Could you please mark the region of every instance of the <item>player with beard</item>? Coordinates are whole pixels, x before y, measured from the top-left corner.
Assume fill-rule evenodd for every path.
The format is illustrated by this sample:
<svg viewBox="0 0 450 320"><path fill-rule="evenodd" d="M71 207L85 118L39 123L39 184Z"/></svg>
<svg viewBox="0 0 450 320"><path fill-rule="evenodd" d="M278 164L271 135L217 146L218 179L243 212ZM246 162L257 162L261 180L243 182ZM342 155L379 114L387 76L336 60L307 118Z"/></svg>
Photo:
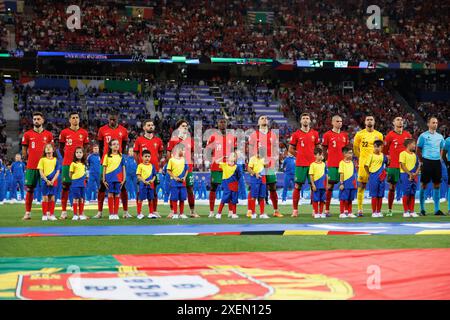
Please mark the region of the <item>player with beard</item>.
<svg viewBox="0 0 450 320"><path fill-rule="evenodd" d="M364 193L367 184L369 180L369 175L364 167L365 163L373 152L373 145L376 140L383 141L383 135L378 131L374 129L375 123L375 117L372 115L365 115L365 129L362 130L356 133L353 144L354 155L359 159L358 180L359 184L357 192L358 217L363 217L363 205Z"/></svg>
<svg viewBox="0 0 450 320"><path fill-rule="evenodd" d="M211 167L211 188L209 196L210 213L209 216L210 218L214 217L214 211L216 196L216 192L217 188L222 182L222 176L223 172L219 165L219 161L223 160L225 162L227 157L236 150L237 144L237 137L231 133L227 133L227 120L223 118L218 120L218 125L217 123L218 130L216 131L209 137L206 148L212 152Z"/></svg>
<svg viewBox="0 0 450 320"><path fill-rule="evenodd" d="M298 205L300 197L300 191L303 185L309 177L309 170L310 166L315 160L314 150L317 145L320 144L319 133L315 130L311 128L311 118L309 113L302 113L300 116L300 129L292 134L288 152L296 156L295 183L295 187L293 193L293 210L292 217L298 217Z"/></svg>
<svg viewBox="0 0 450 320"><path fill-rule="evenodd" d="M151 156L150 161L154 168L155 168L155 172L159 172L159 168L160 162L162 156L163 148L163 143L161 139L155 134L155 126L153 120L145 120L142 125L144 132L145 133L137 138L134 144L134 156L137 164L143 163L142 154L143 150L148 150ZM156 216L160 217L157 211L158 198L157 197L157 186L160 182L157 176L154 185L154 190L155 192L153 202L153 209Z"/></svg>
<svg viewBox="0 0 450 320"><path fill-rule="evenodd" d="M43 125L45 120L45 118L43 114L39 112L33 112L33 128L25 132L22 139L22 158L27 163L25 177L25 185L27 189L25 200L25 213L23 220L31 220L31 212L34 190L41 179L39 170L38 169L38 164L43 154L45 145L49 143L53 143L53 137L52 133L44 129Z"/></svg>
<svg viewBox="0 0 450 320"><path fill-rule="evenodd" d="M122 155L124 150L126 150L126 145L128 142L128 133L126 128L118 124L118 112L113 110L109 113L108 122L109 123L99 128L97 138L101 156L102 154L101 163L103 163L104 157L108 154L109 146L109 142L112 140L119 140L119 151ZM106 187L102 181L98 193L98 213L92 218L97 219L102 217L103 206L105 197ZM122 185L120 195L124 212L123 218L130 218L131 216L128 212L128 194L124 184ZM100 176L103 177L103 165L101 168Z"/></svg>
<svg viewBox="0 0 450 320"><path fill-rule="evenodd" d="M190 218L197 218L201 217L195 212L195 197L193 189L194 180L193 173L193 159L194 139L191 137L188 129L189 125L187 121L181 118L176 124L175 129L169 142L167 148L167 161L171 158L172 150L179 144L183 144L184 146L186 163L188 164L188 173L186 177L186 183L188 203L190 208ZM167 218L172 218L173 212Z"/></svg>
<svg viewBox="0 0 450 320"><path fill-rule="evenodd" d="M80 122L80 118L78 112L71 112L69 115L69 120L70 126L62 131L59 136L59 148L60 152L63 156L62 171L62 187L61 202L62 210L60 218L61 220L67 219L67 204L69 197L70 188L72 181L69 174L69 169L73 159L76 149L80 147L84 149L84 154L88 154L89 139L87 131L79 126Z"/></svg>

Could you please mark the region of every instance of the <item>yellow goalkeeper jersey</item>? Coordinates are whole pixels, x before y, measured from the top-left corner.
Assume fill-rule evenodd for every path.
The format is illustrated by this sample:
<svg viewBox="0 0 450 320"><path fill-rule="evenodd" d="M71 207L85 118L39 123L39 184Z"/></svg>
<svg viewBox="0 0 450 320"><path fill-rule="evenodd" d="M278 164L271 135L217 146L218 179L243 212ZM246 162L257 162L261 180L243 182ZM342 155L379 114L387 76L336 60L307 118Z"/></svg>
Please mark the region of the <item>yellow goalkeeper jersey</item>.
<svg viewBox="0 0 450 320"><path fill-rule="evenodd" d="M364 166L364 164L368 158L373 152L373 145L376 140L380 140L383 141L383 135L379 131L375 130L369 133L366 128L356 133L354 140L353 146L354 154L359 158L359 162L360 166Z"/></svg>

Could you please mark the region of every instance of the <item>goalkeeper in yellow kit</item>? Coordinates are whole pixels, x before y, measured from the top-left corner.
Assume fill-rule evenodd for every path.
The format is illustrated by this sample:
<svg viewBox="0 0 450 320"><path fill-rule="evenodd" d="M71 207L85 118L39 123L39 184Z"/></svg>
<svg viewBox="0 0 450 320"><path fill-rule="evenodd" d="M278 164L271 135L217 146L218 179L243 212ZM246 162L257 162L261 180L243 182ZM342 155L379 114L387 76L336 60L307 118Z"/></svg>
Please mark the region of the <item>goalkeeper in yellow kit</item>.
<svg viewBox="0 0 450 320"><path fill-rule="evenodd" d="M373 152L373 145L374 141L379 140L383 141L383 135L378 131L374 129L375 123L375 119L373 115L365 115L365 128L357 133L354 138L353 147L354 153L358 160L358 181L359 183L357 193L358 214L359 218L363 216L363 205L364 193L369 177L364 167L364 165L368 158Z"/></svg>

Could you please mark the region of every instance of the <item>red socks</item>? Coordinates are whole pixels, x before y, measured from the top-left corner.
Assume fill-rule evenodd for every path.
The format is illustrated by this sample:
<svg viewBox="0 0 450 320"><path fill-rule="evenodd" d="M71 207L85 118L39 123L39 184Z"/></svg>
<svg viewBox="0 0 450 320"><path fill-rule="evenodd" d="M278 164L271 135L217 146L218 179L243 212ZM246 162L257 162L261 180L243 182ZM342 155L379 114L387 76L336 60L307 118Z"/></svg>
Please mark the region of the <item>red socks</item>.
<svg viewBox="0 0 450 320"><path fill-rule="evenodd" d="M348 201L340 200L340 212L342 215L345 211L346 207L346 202Z"/></svg>
<svg viewBox="0 0 450 320"><path fill-rule="evenodd" d="M120 199L118 195L117 194L114 198L114 214L118 215L116 214L118 214Z"/></svg>
<svg viewBox="0 0 450 320"><path fill-rule="evenodd" d="M152 209L153 207L154 212L157 212L158 201L157 194L155 191L154 200L151 202L153 202L152 207L153 205Z"/></svg>
<svg viewBox="0 0 450 320"><path fill-rule="evenodd" d="M324 203L325 202L320 202L319 205L319 212L322 214L323 213Z"/></svg>
<svg viewBox="0 0 450 320"><path fill-rule="evenodd" d="M67 211L67 204L69 196L69 190L62 189L61 200L62 211L64 212Z"/></svg>
<svg viewBox="0 0 450 320"><path fill-rule="evenodd" d="M142 201L137 201L137 213L138 215L141 214L142 210L142 205L143 205Z"/></svg>
<svg viewBox="0 0 450 320"><path fill-rule="evenodd" d="M148 201L149 211L150 214L153 214L154 212L153 205L154 207L154 200L150 200L152 201ZM141 204L142 206L142 203Z"/></svg>
<svg viewBox="0 0 450 320"><path fill-rule="evenodd" d="M55 208L55 201L53 200L51 201L49 201L48 206L48 211L49 211L51 216L55 215L54 214Z"/></svg>
<svg viewBox="0 0 450 320"><path fill-rule="evenodd" d="M184 214L184 201L180 201L179 204L180 210L180 214Z"/></svg>
<svg viewBox="0 0 450 320"><path fill-rule="evenodd" d="M42 212L44 216L47 215L48 207L48 202L44 201L42 201Z"/></svg>
<svg viewBox="0 0 450 320"><path fill-rule="evenodd" d="M410 196L406 195L405 194L402 198L402 200L404 212L408 212L410 204L409 202L410 198Z"/></svg>
<svg viewBox="0 0 450 320"><path fill-rule="evenodd" d="M264 214L265 212L265 199L263 198L259 198L259 200L260 214Z"/></svg>
<svg viewBox="0 0 450 320"><path fill-rule="evenodd" d="M414 208L415 206L415 197L414 195L410 195L410 200L409 204L410 204L409 208L410 212L415 212ZM448 199L447 201L449 201Z"/></svg>
<svg viewBox="0 0 450 320"><path fill-rule="evenodd" d="M375 213L377 212L378 198L373 197L371 200L372 212Z"/></svg>
<svg viewBox="0 0 450 320"><path fill-rule="evenodd" d="M278 195L276 191L270 191L270 197L274 210L278 210Z"/></svg>
<svg viewBox="0 0 450 320"><path fill-rule="evenodd" d="M195 207L195 197L193 192L188 190L187 194L188 202L190 209L194 209Z"/></svg>
<svg viewBox="0 0 450 320"><path fill-rule="evenodd" d="M170 201L172 210L173 210L174 214L177 214L177 201Z"/></svg>
<svg viewBox="0 0 450 320"><path fill-rule="evenodd" d="M79 207L79 211L80 215L83 215L84 213L84 200L80 200Z"/></svg>
<svg viewBox="0 0 450 320"><path fill-rule="evenodd" d="M372 212L375 213L381 212L382 202L382 198L380 197L374 197L371 202L372 204Z"/></svg>
<svg viewBox="0 0 450 320"><path fill-rule="evenodd" d="M128 194L125 188L122 188L120 193L120 197L122 201L123 210L126 211L128 211ZM118 207L117 205L116 212L117 214L118 212ZM118 202L119 197L116 197Z"/></svg>
<svg viewBox="0 0 450 320"><path fill-rule="evenodd" d="M294 188L293 193L293 208L294 210L298 210L298 205L300 198L300 190L296 188Z"/></svg>
<svg viewBox="0 0 450 320"><path fill-rule="evenodd" d="M75 215L79 215L79 216L83 215L84 211L84 201L80 200L78 201L80 202L74 200L73 205L74 216Z"/></svg>
<svg viewBox="0 0 450 320"><path fill-rule="evenodd" d="M224 206L224 203L221 202L218 209L218 214L221 214Z"/></svg>
<svg viewBox="0 0 450 320"><path fill-rule="evenodd" d="M112 215L114 214L114 197L110 196L108 196L108 204L109 214Z"/></svg>
<svg viewBox="0 0 450 320"><path fill-rule="evenodd" d="M32 203L33 199L33 191L27 191L25 198L25 211L27 212L31 212Z"/></svg>
<svg viewBox="0 0 450 320"><path fill-rule="evenodd" d="M326 192L326 200L325 207L326 211L329 211L330 207L330 204L332 196L332 191L331 189L327 189Z"/></svg>
<svg viewBox="0 0 450 320"><path fill-rule="evenodd" d="M103 211L103 207L105 196L105 192L103 191L99 191L98 194L98 211L101 212ZM109 205L109 199L108 201L108 207Z"/></svg>
<svg viewBox="0 0 450 320"><path fill-rule="evenodd" d="M249 196L248 205L248 210L249 210L253 213L255 213L256 209L256 199L254 199L250 197Z"/></svg>
<svg viewBox="0 0 450 320"><path fill-rule="evenodd" d="M392 209L395 196L395 190L389 190L388 195L388 208L391 209Z"/></svg>
<svg viewBox="0 0 450 320"><path fill-rule="evenodd" d="M212 191L210 191L209 196L209 202L210 212L213 212L214 211L216 195L216 192Z"/></svg>
<svg viewBox="0 0 450 320"><path fill-rule="evenodd" d="M316 214L320 213L319 212L319 203L317 202L312 202L313 209L313 213Z"/></svg>
<svg viewBox="0 0 450 320"><path fill-rule="evenodd" d="M352 213L352 201L346 201L347 205L347 209L348 213Z"/></svg>
<svg viewBox="0 0 450 320"><path fill-rule="evenodd" d="M406 195L402 197L403 206L404 212L409 212L407 211L414 212L415 202L415 196L413 195Z"/></svg>

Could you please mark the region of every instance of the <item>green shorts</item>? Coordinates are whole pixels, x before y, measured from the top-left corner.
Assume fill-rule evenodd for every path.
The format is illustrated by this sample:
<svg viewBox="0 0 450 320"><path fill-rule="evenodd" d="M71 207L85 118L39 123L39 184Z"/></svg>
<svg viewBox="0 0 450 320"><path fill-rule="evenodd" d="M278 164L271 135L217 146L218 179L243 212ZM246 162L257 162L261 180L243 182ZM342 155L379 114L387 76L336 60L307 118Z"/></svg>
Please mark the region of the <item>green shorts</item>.
<svg viewBox="0 0 450 320"><path fill-rule="evenodd" d="M269 169L267 170L266 179L266 184L272 184L277 182L277 177L275 171L273 169Z"/></svg>
<svg viewBox="0 0 450 320"><path fill-rule="evenodd" d="M392 184L396 184L399 181L400 177L400 169L398 168L387 168L387 182Z"/></svg>
<svg viewBox="0 0 450 320"><path fill-rule="evenodd" d="M296 166L295 171L295 183L303 184L306 180L310 181L309 175L308 174L309 170L309 166Z"/></svg>
<svg viewBox="0 0 450 320"><path fill-rule="evenodd" d="M40 178L40 173L38 169L26 169L25 178L25 185L28 187L36 187L39 182Z"/></svg>
<svg viewBox="0 0 450 320"><path fill-rule="evenodd" d="M329 167L328 170L328 181L331 182L336 183L340 181L340 177L338 167Z"/></svg>
<svg viewBox="0 0 450 320"><path fill-rule="evenodd" d="M188 172L187 176L186 177L186 186L189 187L194 185L194 179L193 172Z"/></svg>
<svg viewBox="0 0 450 320"><path fill-rule="evenodd" d="M221 184L222 182L222 178L223 172L221 171L212 171L211 174L211 184Z"/></svg>
<svg viewBox="0 0 450 320"><path fill-rule="evenodd" d="M70 166L68 165L63 165L62 168L62 183L65 184L71 184L72 180L71 180L69 172Z"/></svg>

